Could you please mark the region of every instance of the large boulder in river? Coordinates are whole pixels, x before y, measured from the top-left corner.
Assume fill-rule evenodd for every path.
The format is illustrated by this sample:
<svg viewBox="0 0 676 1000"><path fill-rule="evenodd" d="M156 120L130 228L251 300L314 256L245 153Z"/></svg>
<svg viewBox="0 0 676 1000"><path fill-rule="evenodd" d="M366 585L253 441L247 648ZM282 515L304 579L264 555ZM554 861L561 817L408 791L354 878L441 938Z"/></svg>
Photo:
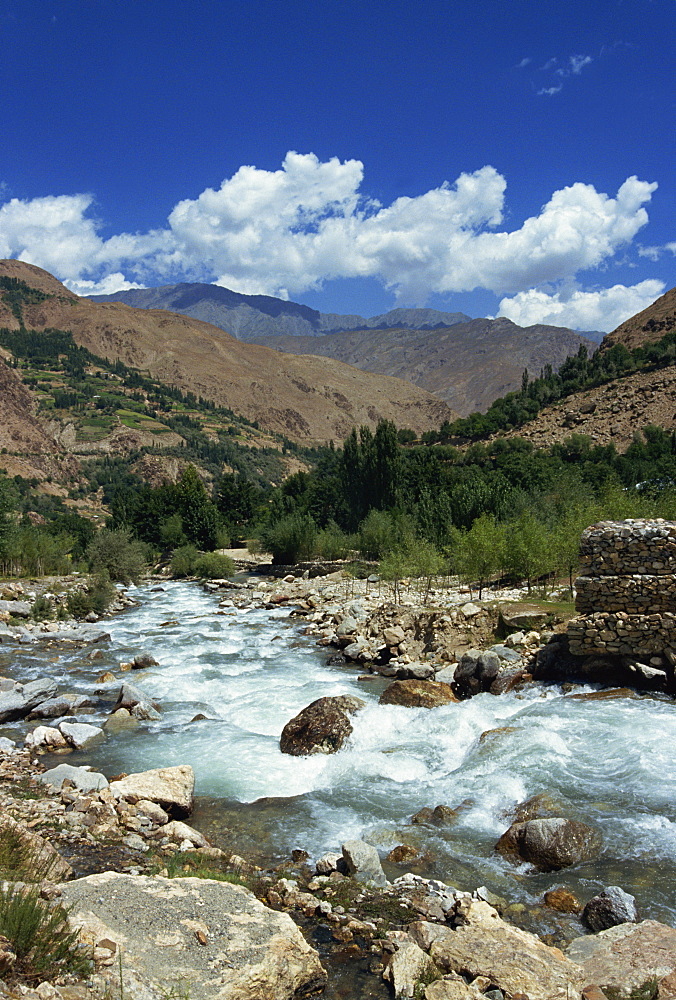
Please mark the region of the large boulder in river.
<svg viewBox="0 0 676 1000"><path fill-rule="evenodd" d="M116 798L135 803L141 800L149 800L162 806L174 818L180 819L190 814L194 804L194 788L195 780L193 768L187 764L172 767L160 768L132 774L110 783L110 790Z"/></svg>
<svg viewBox="0 0 676 1000"><path fill-rule="evenodd" d="M601 844L601 838L597 831L581 822L561 817L549 817L514 823L502 836L496 845L496 850L510 858L528 862L541 871L555 871L590 859L597 854Z"/></svg>
<svg viewBox="0 0 676 1000"><path fill-rule="evenodd" d="M107 978L110 994L158 1000L169 995L192 995L204 1000L286 1000L320 992L327 979L316 952L307 942L289 915L266 908L249 890L239 886L209 879L136 876L105 872L62 884L62 903L70 908L70 925L80 929L80 939L90 947L99 945L123 954L122 962L102 971ZM118 982L121 968L124 983Z"/></svg>
<svg viewBox="0 0 676 1000"><path fill-rule="evenodd" d="M635 897L626 892L618 886L609 886L600 893L590 899L582 911L582 920L591 930L597 932L621 924L638 922L638 914Z"/></svg>
<svg viewBox="0 0 676 1000"><path fill-rule="evenodd" d="M320 753L328 754L337 752L341 748L353 729L349 716L364 707L365 703L362 699L349 695L318 698L285 725L280 738L280 750L284 753L297 756L302 756Z"/></svg>
<svg viewBox="0 0 676 1000"><path fill-rule="evenodd" d="M494 652L471 649L463 654L455 671L453 685L454 692L460 699L466 699L482 692L488 691L500 672L502 666L500 657Z"/></svg>
<svg viewBox="0 0 676 1000"><path fill-rule="evenodd" d="M439 681L411 679L395 681L386 688L381 695L379 703L383 705L398 705L402 706L432 708L458 701L450 685Z"/></svg>
<svg viewBox="0 0 676 1000"><path fill-rule="evenodd" d="M47 699L53 698L57 690L57 684L55 680L47 678L26 683L15 682L10 689L0 691L0 723L22 718Z"/></svg>

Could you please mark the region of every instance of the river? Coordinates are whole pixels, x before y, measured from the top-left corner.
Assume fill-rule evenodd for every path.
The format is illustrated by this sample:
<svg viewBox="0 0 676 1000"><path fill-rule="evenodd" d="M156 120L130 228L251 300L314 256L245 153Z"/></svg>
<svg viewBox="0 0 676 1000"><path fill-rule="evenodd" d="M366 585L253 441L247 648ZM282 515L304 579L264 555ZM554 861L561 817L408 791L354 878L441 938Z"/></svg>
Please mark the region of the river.
<svg viewBox="0 0 676 1000"><path fill-rule="evenodd" d="M103 657L92 662L84 649L64 654L28 647L0 651L0 672L25 681L51 673L62 691L94 692L99 674L142 651L153 654L161 666L124 675L162 704L162 719L130 733L111 735L96 749L67 758L73 763L88 762L108 775L188 762L195 769L198 804L193 822L217 843L268 865L287 859L293 848L305 848L313 858L351 838L366 838L384 854L399 843L417 846L427 859L414 870L467 890L483 885L509 900L533 905L550 886L563 883L584 901L605 885L616 884L635 895L642 915L676 925L676 709L671 701L650 697L586 701L565 696L559 687L532 686L528 691L495 697L489 694L431 710L377 705L383 680L360 681L354 667L327 665L327 653L304 636L288 610L218 609L218 598L192 583L169 582L162 591L147 585L134 592L141 604L106 623L112 642L102 645ZM515 805L540 791L551 794L569 817L581 819L602 831L603 853L594 861L560 873L535 875L506 861L493 851ZM353 719L354 731L348 745L336 755L299 758L281 754L278 743L282 726L315 698L345 693L356 694L368 703ZM462 806L453 825L439 828L409 824L421 806ZM25 723L2 727L1 734L23 740ZM95 712L77 718L100 725L103 717ZM407 869L391 865L390 878Z"/></svg>

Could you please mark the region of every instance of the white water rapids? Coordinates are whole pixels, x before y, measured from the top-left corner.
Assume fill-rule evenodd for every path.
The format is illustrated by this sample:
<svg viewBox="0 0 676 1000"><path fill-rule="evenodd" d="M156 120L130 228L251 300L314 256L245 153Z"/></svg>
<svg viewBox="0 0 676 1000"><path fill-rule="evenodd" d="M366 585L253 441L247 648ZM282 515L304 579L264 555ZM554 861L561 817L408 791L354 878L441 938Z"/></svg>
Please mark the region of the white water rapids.
<svg viewBox="0 0 676 1000"><path fill-rule="evenodd" d="M109 735L104 744L71 762L87 761L110 775L188 762L196 772L198 796L204 797L194 821L218 842L220 836L269 860L287 859L292 848L303 847L314 857L350 838L365 837L385 854L397 844L412 843L429 857L417 870L468 890L482 884L509 899L533 902L550 886L564 883L586 900L604 885L617 884L636 895L642 915L676 922L676 706L670 701L647 697L586 701L564 696L560 688L533 686L524 693L480 697L431 710L377 705L382 680L359 682L354 667L326 666L327 652L302 635L287 610L217 609L217 598L190 583L167 583L163 592L140 587L141 605L106 623L113 640L103 648L105 658L89 662L84 652L49 658L21 650L0 671L25 680L48 672L59 679L59 690L94 691L98 674L141 652L154 654L161 666L124 675L162 704L162 720L133 732ZM574 870L539 876L515 867L494 852L494 843L509 825L509 813L516 804L542 791L565 803L565 814L599 828L605 843L600 857ZM347 746L335 755L300 758L281 754L277 743L284 724L315 698L351 692L369 702L352 720L355 729ZM410 824L410 818L422 806L462 807L455 825L437 828ZM77 718L101 724L101 714ZM407 869L389 869L390 878ZM208 718L191 721L199 712Z"/></svg>

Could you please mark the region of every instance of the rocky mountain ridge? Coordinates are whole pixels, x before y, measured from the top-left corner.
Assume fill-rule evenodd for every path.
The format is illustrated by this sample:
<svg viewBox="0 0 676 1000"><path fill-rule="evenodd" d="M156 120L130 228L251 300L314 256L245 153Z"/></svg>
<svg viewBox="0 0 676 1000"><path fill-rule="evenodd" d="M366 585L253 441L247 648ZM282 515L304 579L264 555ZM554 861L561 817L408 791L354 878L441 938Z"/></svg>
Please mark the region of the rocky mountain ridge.
<svg viewBox="0 0 676 1000"><path fill-rule="evenodd" d="M92 302L120 302L142 309L162 309L199 319L221 328L240 340L259 343L259 338L279 335L313 337L320 337L325 334L354 329L386 329L398 325L412 329L424 329L451 325L469 320L465 314L444 312L432 309L395 309L383 314L368 318L355 314L322 313L302 304L264 295L246 295L218 285L198 283L183 283L175 285L127 290L105 295L89 296Z"/></svg>

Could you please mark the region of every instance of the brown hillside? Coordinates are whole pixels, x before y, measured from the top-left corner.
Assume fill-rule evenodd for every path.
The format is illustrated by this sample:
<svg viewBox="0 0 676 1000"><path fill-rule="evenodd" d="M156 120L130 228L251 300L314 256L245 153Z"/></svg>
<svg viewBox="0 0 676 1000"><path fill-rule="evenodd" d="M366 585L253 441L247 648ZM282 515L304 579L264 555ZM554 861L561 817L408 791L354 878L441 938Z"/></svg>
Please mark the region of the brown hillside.
<svg viewBox="0 0 676 1000"><path fill-rule="evenodd" d="M569 396L557 404L541 411L536 418L522 428L497 436L524 437L536 446L544 448L561 441L576 433L589 436L595 444L603 445L613 442L620 453L630 445L634 434L651 423L670 431L676 429L676 367L672 366L658 371L637 373L595 388Z"/></svg>
<svg viewBox="0 0 676 1000"><path fill-rule="evenodd" d="M676 329L676 288L673 288L660 297L649 307L627 320L613 331L605 336L601 345L601 350L606 349L616 344L623 344L630 349L658 340L667 333Z"/></svg>
<svg viewBox="0 0 676 1000"><path fill-rule="evenodd" d="M539 325L523 328L504 318L494 320L480 319L432 330L391 329L359 330L314 337L282 336L254 338L256 342L287 352L329 356L367 371L404 379L438 396L464 416L476 411L485 411L494 400L520 387L524 368L536 377L547 363L556 370L569 355L577 353L579 346L584 343L591 355L598 345L570 329Z"/></svg>
<svg viewBox="0 0 676 1000"><path fill-rule="evenodd" d="M400 380L358 370L333 359L284 354L262 346L240 342L218 328L192 318L159 310L141 310L118 303L96 303L71 295L51 275L17 261L0 261L0 273L18 277L34 287L37 280L53 283L49 290L57 296L23 309L26 326L37 329L52 327L71 331L77 343L97 354L148 372L153 377L202 396L260 423L264 427L305 443L342 440L355 424L374 426L383 418L420 433L458 415L444 403L424 390ZM17 327L17 321L8 308L0 302L0 326Z"/></svg>

